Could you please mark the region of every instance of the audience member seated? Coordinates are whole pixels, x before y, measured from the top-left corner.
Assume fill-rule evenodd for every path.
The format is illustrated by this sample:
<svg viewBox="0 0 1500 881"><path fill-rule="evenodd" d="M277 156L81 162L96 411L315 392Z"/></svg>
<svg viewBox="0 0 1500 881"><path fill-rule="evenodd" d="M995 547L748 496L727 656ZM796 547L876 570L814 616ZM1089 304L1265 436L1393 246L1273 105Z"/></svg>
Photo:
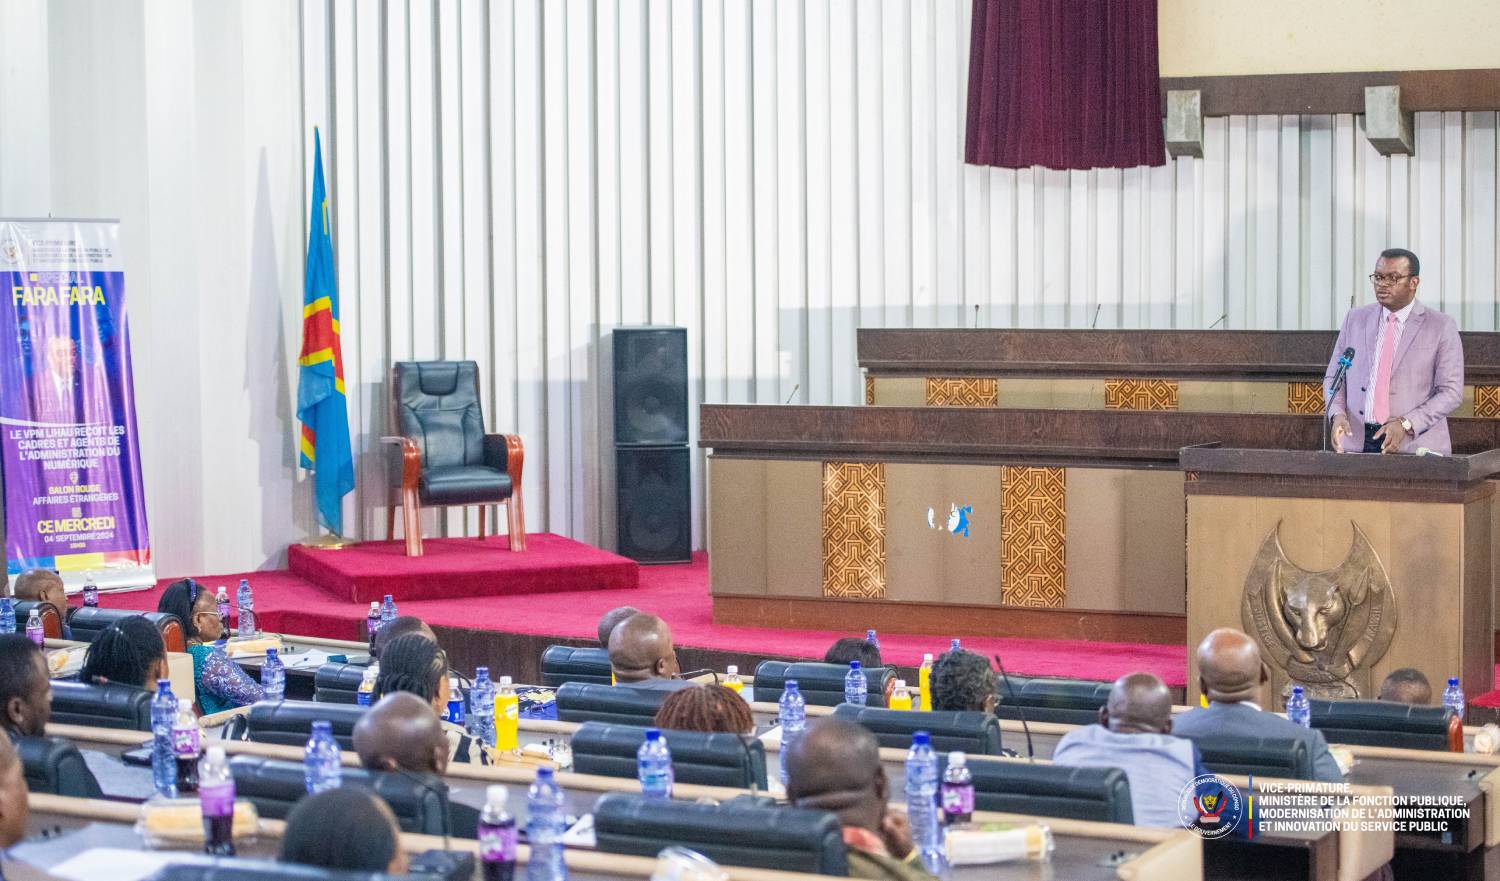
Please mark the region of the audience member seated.
<svg viewBox="0 0 1500 881"><path fill-rule="evenodd" d="M168 586L159 600L158 611L174 614L182 621L188 651L192 658L197 703L203 714L208 715L255 703L265 698L260 685L225 653L223 649L213 644L224 636L224 623L219 616L214 593L192 579L181 579Z"/></svg>
<svg viewBox="0 0 1500 881"><path fill-rule="evenodd" d="M1223 733L1304 740L1313 759L1314 779L1325 782L1343 782L1343 775L1329 751L1324 735L1316 729L1305 728L1272 712L1264 711L1255 701L1266 689L1269 673L1255 641L1245 633L1231 628L1220 628L1207 635L1197 648L1200 688L1210 702L1207 707L1195 708L1173 720L1173 733L1185 737L1211 737Z"/></svg>
<svg viewBox="0 0 1500 881"><path fill-rule="evenodd" d="M1195 744L1186 739L1172 736L1171 694L1161 680L1149 673L1137 673L1116 679L1105 707L1101 708L1099 724L1075 729L1064 736L1055 749L1052 760L1055 765L1122 768L1129 780L1134 823L1138 825L1177 828L1180 824L1178 802L1185 787L1202 771Z"/></svg>
<svg viewBox="0 0 1500 881"><path fill-rule="evenodd" d="M961 649L940 655L934 663L930 676L931 702L933 711L980 711L993 714L997 701L997 678L988 660L978 654Z"/></svg>
<svg viewBox="0 0 1500 881"><path fill-rule="evenodd" d="M710 684L671 693L661 704L654 719L655 725L663 729L713 733L723 732L750 736L754 731L754 720L747 703L739 694L722 685Z"/></svg>
<svg viewBox="0 0 1500 881"><path fill-rule="evenodd" d="M42 736L50 716L52 696L48 667L42 651L22 634L2 634L0 638L0 698L4 711L0 722L11 739L24 736Z"/></svg>
<svg viewBox="0 0 1500 881"><path fill-rule="evenodd" d="M396 818L382 799L365 789L350 787L332 789L302 798L287 816L280 856L281 861L336 870L405 874L409 866L407 854L399 847L399 833Z"/></svg>
<svg viewBox="0 0 1500 881"><path fill-rule="evenodd" d="M608 651L610 636L618 625L627 619L641 612L634 607L630 606L622 606L610 610L601 617L598 626L598 635L600 646Z"/></svg>
<svg viewBox="0 0 1500 881"><path fill-rule="evenodd" d="M640 689L673 690L694 687L693 683L676 678L680 671L669 627L660 617L639 612L617 625L611 633L608 647L612 671L617 685Z"/></svg>
<svg viewBox="0 0 1500 881"><path fill-rule="evenodd" d="M824 718L811 723L787 755L787 798L796 807L830 811L839 817L848 851L849 877L895 881L931 881L932 877L916 862L910 827L903 813L887 811L887 778L880 764L879 747L873 734L858 724L835 718Z"/></svg>
<svg viewBox="0 0 1500 881"><path fill-rule="evenodd" d="M419 632L411 632L390 640L383 648L373 697L378 700L398 692L408 692L421 699L442 728L448 741L449 757L452 761L487 763L488 757L462 727L443 721L451 694L447 655L435 640Z"/></svg>
<svg viewBox="0 0 1500 881"><path fill-rule="evenodd" d="M168 655L159 629L145 617L138 615L116 621L103 630L87 648L80 676L80 682L93 684L112 683L132 686L154 691L158 680L169 677Z"/></svg>
<svg viewBox="0 0 1500 881"><path fill-rule="evenodd" d="M879 649L864 638L849 637L837 640L827 651L823 659L825 663L836 664L847 667L851 661L859 660L863 668L870 669L884 666Z"/></svg>
<svg viewBox="0 0 1500 881"><path fill-rule="evenodd" d="M1392 671L1382 682L1379 692L1379 700L1418 706L1432 706L1432 688L1424 674L1415 668L1406 667Z"/></svg>
<svg viewBox="0 0 1500 881"><path fill-rule="evenodd" d="M9 738L0 738L0 851L6 850L20 841L26 835L29 807L29 794L26 786L22 764L16 748Z"/></svg>
<svg viewBox="0 0 1500 881"><path fill-rule="evenodd" d="M363 715L353 730L354 747L364 767L370 770L402 770L407 772L440 775L446 771L449 761L449 742L441 724L429 706L416 695L409 692L397 691L385 696Z"/></svg>
<svg viewBox="0 0 1500 881"><path fill-rule="evenodd" d="M49 569L34 568L22 572L13 584L13 595L16 600L23 601L45 602L55 606L62 619L62 639L72 639L71 631L66 622L68 606L64 582L58 573Z"/></svg>
<svg viewBox="0 0 1500 881"><path fill-rule="evenodd" d="M373 661L378 661L385 646L400 636L411 634L418 634L436 644L438 638L427 624L415 616L399 616L379 629L370 647L370 654Z"/></svg>

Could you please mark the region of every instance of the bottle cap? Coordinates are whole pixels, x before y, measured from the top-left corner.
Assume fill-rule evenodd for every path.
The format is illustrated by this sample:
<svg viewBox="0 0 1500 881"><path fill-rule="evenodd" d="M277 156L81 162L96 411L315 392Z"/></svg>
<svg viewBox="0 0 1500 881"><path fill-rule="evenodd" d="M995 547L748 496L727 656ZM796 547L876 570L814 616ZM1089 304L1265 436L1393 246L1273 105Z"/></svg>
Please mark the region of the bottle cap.
<svg viewBox="0 0 1500 881"><path fill-rule="evenodd" d="M511 676L507 675L503 675L500 677L499 684L502 686L511 686L513 681Z"/></svg>
<svg viewBox="0 0 1500 881"><path fill-rule="evenodd" d="M540 782L545 780L550 781L553 776L553 769L549 766L544 765L538 767L536 774L537 781Z"/></svg>
<svg viewBox="0 0 1500 881"><path fill-rule="evenodd" d="M930 744L930 734L926 731L919 730L913 733L912 738L913 746L921 745L925 746Z"/></svg>
<svg viewBox="0 0 1500 881"><path fill-rule="evenodd" d="M1294 686L1292 690L1294 695L1299 695L1303 694L1303 688L1300 686Z"/></svg>
<svg viewBox="0 0 1500 881"><path fill-rule="evenodd" d="M319 720L312 723L312 730L315 732L331 732L331 721Z"/></svg>
<svg viewBox="0 0 1500 881"><path fill-rule="evenodd" d="M645 739L648 741L654 741L660 739L660 730L656 728L648 728L645 733Z"/></svg>
<svg viewBox="0 0 1500 881"><path fill-rule="evenodd" d="M895 689L902 689L907 688L906 681L898 678L895 682Z"/></svg>
<svg viewBox="0 0 1500 881"><path fill-rule="evenodd" d="M966 763L966 754L961 751L950 751L948 755L948 767L963 767Z"/></svg>
<svg viewBox="0 0 1500 881"><path fill-rule="evenodd" d="M389 594L385 594L383 598L384 602L393 602L393 595Z"/></svg>
<svg viewBox="0 0 1500 881"><path fill-rule="evenodd" d="M219 763L223 763L227 761L225 750L222 746L214 745L208 748L207 753L207 757L214 762Z"/></svg>
<svg viewBox="0 0 1500 881"><path fill-rule="evenodd" d="M476 667L475 679L484 678L488 678L489 672L489 668L486 666Z"/></svg>
<svg viewBox="0 0 1500 881"><path fill-rule="evenodd" d="M39 619L39 610L35 609L31 609L29 615L29 619ZM1450 684L1456 684L1456 680L1450 680Z"/></svg>
<svg viewBox="0 0 1500 881"><path fill-rule="evenodd" d="M784 690L794 692L798 690L798 681L794 679L788 679L784 681Z"/></svg>
<svg viewBox="0 0 1500 881"><path fill-rule="evenodd" d="M923 653L923 663L930 663L933 661L934 657L932 653Z"/></svg>
<svg viewBox="0 0 1500 881"><path fill-rule="evenodd" d="M729 665L727 668L727 675L738 675L738 667L735 665Z"/></svg>
<svg viewBox="0 0 1500 881"><path fill-rule="evenodd" d="M379 607L379 603L375 601L371 601L370 606L371 611L378 613Z"/></svg>
<svg viewBox="0 0 1500 881"><path fill-rule="evenodd" d="M860 661L856 660L851 660L849 665L851 670L858 670L862 667Z"/></svg>
<svg viewBox="0 0 1500 881"><path fill-rule="evenodd" d="M508 797L507 787L503 785L491 785L486 788L486 806L498 809L503 809L507 801Z"/></svg>
<svg viewBox="0 0 1500 881"><path fill-rule="evenodd" d="M167 691L171 691L171 684L170 679L158 679L157 684L158 692Z"/></svg>
<svg viewBox="0 0 1500 881"><path fill-rule="evenodd" d="M1448 680L1448 685L1451 687L1456 687L1459 683L1459 679L1456 677L1450 677ZM35 614L35 612L32 613Z"/></svg>

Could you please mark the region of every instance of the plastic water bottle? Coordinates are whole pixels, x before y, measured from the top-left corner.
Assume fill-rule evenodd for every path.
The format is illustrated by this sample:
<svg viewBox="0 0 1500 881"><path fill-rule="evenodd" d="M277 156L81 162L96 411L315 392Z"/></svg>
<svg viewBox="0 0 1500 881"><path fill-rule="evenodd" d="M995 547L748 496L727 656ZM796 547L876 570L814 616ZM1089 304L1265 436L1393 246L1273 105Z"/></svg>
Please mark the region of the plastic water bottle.
<svg viewBox="0 0 1500 881"><path fill-rule="evenodd" d="M397 608L392 595L386 593L379 608L380 616L380 624L383 627L395 620L397 616Z"/></svg>
<svg viewBox="0 0 1500 881"><path fill-rule="evenodd" d="M911 695L905 681L897 679L888 704L888 709L895 710L913 710L913 704Z"/></svg>
<svg viewBox="0 0 1500 881"><path fill-rule="evenodd" d="M216 608L223 628L225 633L229 633L231 607L227 592L227 588L221 584L217 589L216 596Z"/></svg>
<svg viewBox="0 0 1500 881"><path fill-rule="evenodd" d="M40 648L44 646L45 637L44 630L38 609L32 609L29 614L26 626L26 637L37 646Z"/></svg>
<svg viewBox="0 0 1500 881"><path fill-rule="evenodd" d="M0 633L16 633L17 625L13 598L6 596L0 598Z"/></svg>
<svg viewBox="0 0 1500 881"><path fill-rule="evenodd" d="M919 669L918 685L919 689L919 708L923 711L931 711L931 674L934 663L934 657L932 653L924 653L922 663Z"/></svg>
<svg viewBox="0 0 1500 881"><path fill-rule="evenodd" d="M878 650L881 646L877 637L877 633L875 629L868 629L866 633L865 641Z"/></svg>
<svg viewBox="0 0 1500 881"><path fill-rule="evenodd" d="M806 707L804 698L800 693L797 680L785 680L784 691L779 701L778 718L781 730L780 771L780 778L783 785L787 783L787 758L792 748L801 736L806 724Z"/></svg>
<svg viewBox="0 0 1500 881"><path fill-rule="evenodd" d="M312 734L306 746L305 757L305 785L308 793L313 794L339 787L342 773L339 747L332 734L330 721L315 721L312 726Z"/></svg>
<svg viewBox="0 0 1500 881"><path fill-rule="evenodd" d="M172 736L177 790L180 797L199 791L200 781L200 729L191 705L179 702L180 706L173 727Z"/></svg>
<svg viewBox="0 0 1500 881"><path fill-rule="evenodd" d="M447 706L446 721L461 727L465 725L465 705L464 696L456 676L449 676L450 698Z"/></svg>
<svg viewBox="0 0 1500 881"><path fill-rule="evenodd" d="M366 620L367 628L368 641L371 647L373 647L378 632L382 624L382 617L379 603L371 601Z"/></svg>
<svg viewBox="0 0 1500 881"><path fill-rule="evenodd" d="M159 679L157 685L157 692L151 703L152 732L153 736L152 761L153 784L157 794L167 798L177 798L175 755L173 748L173 728L178 715L179 705L172 691L170 679Z"/></svg>
<svg viewBox="0 0 1500 881"><path fill-rule="evenodd" d="M495 688L489 677L488 667L477 667L475 677L471 692L471 711L475 721L474 736L490 747L494 747L496 742L496 733L494 725L494 704Z"/></svg>
<svg viewBox="0 0 1500 881"><path fill-rule="evenodd" d="M374 692L379 673L379 664L372 662L365 670L356 693L356 704L367 707L372 704Z"/></svg>
<svg viewBox="0 0 1500 881"><path fill-rule="evenodd" d="M256 632L255 620L253 606L253 593L248 579L241 579L239 585L236 598L238 613L238 620L237 635L243 639L253 638Z"/></svg>
<svg viewBox="0 0 1500 881"><path fill-rule="evenodd" d="M957 652L961 650L960 638L952 638L950 645L950 653Z"/></svg>
<svg viewBox="0 0 1500 881"><path fill-rule="evenodd" d="M937 808L938 782L937 757L931 746L929 732L918 731L913 733L912 744L905 761L905 789L908 817L914 842L923 864L930 873L937 874L943 871L945 862Z"/></svg>
<svg viewBox="0 0 1500 881"><path fill-rule="evenodd" d="M215 856L235 856L233 840L233 816L236 791L228 760L223 747L215 745L208 749L198 770L198 792L205 833L205 853Z"/></svg>
<svg viewBox="0 0 1500 881"><path fill-rule="evenodd" d="M868 681L861 667L861 662L857 660L851 660L849 666L849 670L846 674L844 682L844 699L845 703L865 706L867 699Z"/></svg>
<svg viewBox="0 0 1500 881"><path fill-rule="evenodd" d="M1453 710L1461 722L1464 718L1466 705L1465 697L1457 677L1450 677L1447 681L1447 686L1444 692L1442 702L1444 706Z"/></svg>
<svg viewBox="0 0 1500 881"><path fill-rule="evenodd" d="M555 780L552 768L543 766L537 769L535 781L528 791L528 816L526 828L531 855L526 868L527 881L564 881L567 877L562 836L565 830L565 794Z"/></svg>
<svg viewBox="0 0 1500 881"><path fill-rule="evenodd" d="M1311 727L1310 718L1310 707L1309 702L1301 686L1294 686L1286 705L1286 715L1288 720L1304 727Z"/></svg>
<svg viewBox="0 0 1500 881"><path fill-rule="evenodd" d="M953 751L948 754L947 766L944 773L941 789L941 798L944 825L951 826L965 824L971 821L974 808L975 794L972 775L966 764L966 753L959 751Z"/></svg>
<svg viewBox="0 0 1500 881"><path fill-rule="evenodd" d="M99 601L99 590L97 585L91 577L85 583L82 594L83 606L92 608L98 607Z"/></svg>
<svg viewBox="0 0 1500 881"><path fill-rule="evenodd" d="M648 728L645 734L645 739L637 751L638 774L642 793L646 798L663 799L670 799L675 778L670 751L658 728Z"/></svg>
<svg viewBox="0 0 1500 881"><path fill-rule="evenodd" d="M279 702L284 700L285 690L285 665L280 659L276 647L267 648L261 672L261 682L265 701Z"/></svg>
<svg viewBox="0 0 1500 881"><path fill-rule="evenodd" d="M491 785L486 788L485 806L480 816L477 829L483 881L513 881L517 856L518 835L515 818L506 811L507 791L505 786Z"/></svg>
<svg viewBox="0 0 1500 881"><path fill-rule="evenodd" d="M519 712L519 699L510 676L501 676L493 700L493 721L495 736L493 744L498 751L518 752L520 748L518 738Z"/></svg>

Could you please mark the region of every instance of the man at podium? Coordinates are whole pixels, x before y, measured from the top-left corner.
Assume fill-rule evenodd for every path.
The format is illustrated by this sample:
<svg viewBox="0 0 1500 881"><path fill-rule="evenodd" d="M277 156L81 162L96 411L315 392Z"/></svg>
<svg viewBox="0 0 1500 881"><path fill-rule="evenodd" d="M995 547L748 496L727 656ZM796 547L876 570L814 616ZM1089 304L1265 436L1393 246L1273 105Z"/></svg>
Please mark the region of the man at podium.
<svg viewBox="0 0 1500 881"><path fill-rule="evenodd" d="M1332 448L1340 452L1451 454L1451 443L1446 417L1462 403L1464 354L1454 319L1416 301L1420 267L1418 257L1409 250L1396 248L1383 250L1370 277L1377 302L1352 309L1346 315L1325 376L1325 395L1344 369L1343 381L1327 400L1327 410L1331 415Z"/></svg>

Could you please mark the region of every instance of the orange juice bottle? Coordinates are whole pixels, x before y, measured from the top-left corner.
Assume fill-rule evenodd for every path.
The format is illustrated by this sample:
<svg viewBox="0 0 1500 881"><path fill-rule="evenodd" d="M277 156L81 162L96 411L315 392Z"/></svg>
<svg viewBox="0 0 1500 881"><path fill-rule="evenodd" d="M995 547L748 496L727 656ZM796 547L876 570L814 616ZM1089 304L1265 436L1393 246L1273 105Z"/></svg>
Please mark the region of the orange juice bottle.
<svg viewBox="0 0 1500 881"><path fill-rule="evenodd" d="M924 652L922 664L919 669L919 694L920 710L925 711L931 711L931 674L933 663L933 654Z"/></svg>
<svg viewBox="0 0 1500 881"><path fill-rule="evenodd" d="M495 749L500 752L514 752L519 750L518 737L519 709L519 700L510 676L502 676L494 698L494 710L496 741Z"/></svg>
<svg viewBox="0 0 1500 881"><path fill-rule="evenodd" d="M888 703L888 708L892 710L904 710L909 711L913 709L913 703L911 695L904 680L896 680L894 690Z"/></svg>

